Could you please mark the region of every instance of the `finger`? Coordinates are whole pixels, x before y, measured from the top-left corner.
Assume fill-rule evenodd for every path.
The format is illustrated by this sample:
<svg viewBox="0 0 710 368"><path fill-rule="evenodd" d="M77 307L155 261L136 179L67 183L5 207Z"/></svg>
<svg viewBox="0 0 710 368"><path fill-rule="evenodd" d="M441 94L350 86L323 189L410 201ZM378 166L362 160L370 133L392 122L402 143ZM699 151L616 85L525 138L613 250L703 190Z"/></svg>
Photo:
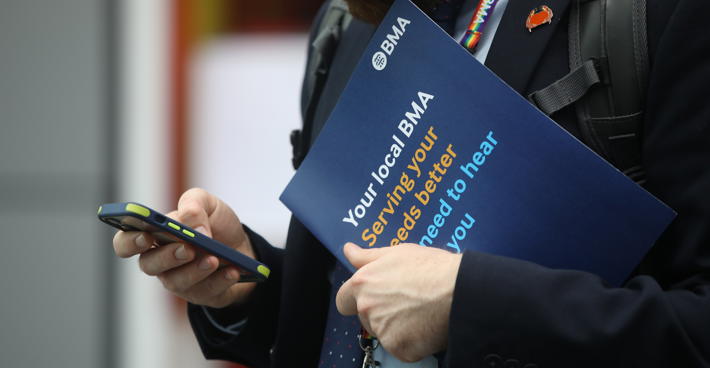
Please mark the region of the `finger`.
<svg viewBox="0 0 710 368"><path fill-rule="evenodd" d="M368 333L371 337L377 337L376 335L373 331L371 326L369 322L369 319L361 315L358 315L362 328L364 328Z"/></svg>
<svg viewBox="0 0 710 368"><path fill-rule="evenodd" d="M149 250L154 241L153 237L149 234L144 232L132 231L128 232L122 231L117 231L113 238L113 245L116 255L123 258L127 258L144 252Z"/></svg>
<svg viewBox="0 0 710 368"><path fill-rule="evenodd" d="M195 257L195 251L191 246L181 243L171 243L157 248L154 248L140 255L139 262L140 269L145 273L152 276L158 275L192 261Z"/></svg>
<svg viewBox="0 0 710 368"><path fill-rule="evenodd" d="M355 293L355 286L351 278L344 283L343 284L338 291L336 295L336 305L338 310L341 314L346 316L353 315L357 314L357 301Z"/></svg>
<svg viewBox="0 0 710 368"><path fill-rule="evenodd" d="M209 216L215 209L217 200L205 190L198 188L193 188L183 193L178 202L177 217L179 221L197 230L207 236L212 237L212 233L209 221Z"/></svg>
<svg viewBox="0 0 710 368"><path fill-rule="evenodd" d="M364 249L360 247L353 243L346 243L343 249L344 255L353 266L358 269L371 262L379 258L385 254L390 250L389 247L383 248L378 248Z"/></svg>
<svg viewBox="0 0 710 368"><path fill-rule="evenodd" d="M233 267L225 267L214 272L201 281L196 284L186 291L188 298L200 302L211 307L220 308L231 304L237 297L238 290L231 287L239 282L241 276L238 270Z"/></svg>
<svg viewBox="0 0 710 368"><path fill-rule="evenodd" d="M211 275L218 267L218 262L216 257L209 255L204 256L184 265L169 270L158 275L158 277L166 289L181 296L187 296L187 291Z"/></svg>

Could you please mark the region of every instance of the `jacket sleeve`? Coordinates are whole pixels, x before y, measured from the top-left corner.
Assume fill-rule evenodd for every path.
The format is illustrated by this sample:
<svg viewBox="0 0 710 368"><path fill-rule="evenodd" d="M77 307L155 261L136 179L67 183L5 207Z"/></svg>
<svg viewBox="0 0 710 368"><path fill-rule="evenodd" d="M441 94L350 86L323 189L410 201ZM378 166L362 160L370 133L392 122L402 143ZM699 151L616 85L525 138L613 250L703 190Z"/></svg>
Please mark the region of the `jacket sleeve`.
<svg viewBox="0 0 710 368"><path fill-rule="evenodd" d="M246 305L238 307L228 307L220 309L207 308L211 321L202 306L188 304L188 314L191 325L204 355L208 359L216 359L233 361L255 367L268 367L270 352L275 337L281 285L283 250L273 247L262 237L245 227L247 233L260 261L270 267L271 273L267 281L258 284L254 291L251 301ZM222 326L245 321L237 333L228 333L217 327L215 322Z"/></svg>
<svg viewBox="0 0 710 368"><path fill-rule="evenodd" d="M683 0L666 19L668 23L658 42L650 76L644 132L643 158L647 176L647 189L678 212L678 216L622 288L611 288L595 275L571 270L552 270L529 262L474 252L464 253L456 285L450 318L449 343L445 360L448 366L521 367L710 367L710 102L710 34L707 30L707 16L710 12L707 1Z"/></svg>

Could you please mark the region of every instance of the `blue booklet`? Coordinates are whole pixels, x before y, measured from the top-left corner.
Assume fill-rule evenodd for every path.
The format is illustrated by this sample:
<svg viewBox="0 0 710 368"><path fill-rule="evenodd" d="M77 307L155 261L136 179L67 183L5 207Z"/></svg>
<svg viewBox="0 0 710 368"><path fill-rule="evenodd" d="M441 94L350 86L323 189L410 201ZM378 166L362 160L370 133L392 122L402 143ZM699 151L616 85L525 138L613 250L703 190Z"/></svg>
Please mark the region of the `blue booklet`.
<svg viewBox="0 0 710 368"><path fill-rule="evenodd" d="M471 250L528 260L552 268L581 270L596 273L614 286L621 285L674 217L675 212L641 188L522 98L479 62L408 0L397 0L375 33L317 141L280 198L296 217L345 265L354 270L343 255L342 246L349 241L370 248L412 243L459 252Z"/></svg>

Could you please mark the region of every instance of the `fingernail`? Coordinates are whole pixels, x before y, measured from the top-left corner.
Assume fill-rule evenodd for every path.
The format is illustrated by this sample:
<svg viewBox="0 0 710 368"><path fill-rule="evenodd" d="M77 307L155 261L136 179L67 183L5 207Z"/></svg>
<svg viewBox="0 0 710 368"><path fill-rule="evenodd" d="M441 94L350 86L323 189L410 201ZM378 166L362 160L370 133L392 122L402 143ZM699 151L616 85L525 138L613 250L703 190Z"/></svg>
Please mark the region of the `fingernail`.
<svg viewBox="0 0 710 368"><path fill-rule="evenodd" d="M207 235L207 231L205 227L201 226L198 227L194 229L196 230L196 231L204 235Z"/></svg>
<svg viewBox="0 0 710 368"><path fill-rule="evenodd" d="M211 268L212 267L211 262L209 257L206 257L199 263L198 268L202 270L207 270Z"/></svg>
<svg viewBox="0 0 710 368"><path fill-rule="evenodd" d="M239 276L238 272L236 270L232 269L231 269L226 272L225 277L228 280L237 280Z"/></svg>
<svg viewBox="0 0 710 368"><path fill-rule="evenodd" d="M144 235L142 234L135 238L135 243L138 248L146 248L148 247L148 243Z"/></svg>
<svg viewBox="0 0 710 368"><path fill-rule="evenodd" d="M174 253L176 258L179 260L187 260L189 257L184 245L180 245L176 250Z"/></svg>

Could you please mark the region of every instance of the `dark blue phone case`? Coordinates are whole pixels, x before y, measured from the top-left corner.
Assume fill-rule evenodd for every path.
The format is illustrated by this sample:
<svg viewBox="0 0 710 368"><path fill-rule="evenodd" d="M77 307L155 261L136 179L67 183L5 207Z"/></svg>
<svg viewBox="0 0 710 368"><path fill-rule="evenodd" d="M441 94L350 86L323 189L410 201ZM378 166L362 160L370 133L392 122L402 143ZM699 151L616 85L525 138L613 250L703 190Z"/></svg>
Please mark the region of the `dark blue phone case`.
<svg viewBox="0 0 710 368"><path fill-rule="evenodd" d="M268 278L270 270L267 266L227 246L204 235L193 229L141 204L133 202L105 203L98 208L98 219L109 225L124 231L141 231L150 232L155 238L158 246L176 242L182 242L193 245L234 265L238 267L241 275L240 282L257 282L264 281Z"/></svg>

